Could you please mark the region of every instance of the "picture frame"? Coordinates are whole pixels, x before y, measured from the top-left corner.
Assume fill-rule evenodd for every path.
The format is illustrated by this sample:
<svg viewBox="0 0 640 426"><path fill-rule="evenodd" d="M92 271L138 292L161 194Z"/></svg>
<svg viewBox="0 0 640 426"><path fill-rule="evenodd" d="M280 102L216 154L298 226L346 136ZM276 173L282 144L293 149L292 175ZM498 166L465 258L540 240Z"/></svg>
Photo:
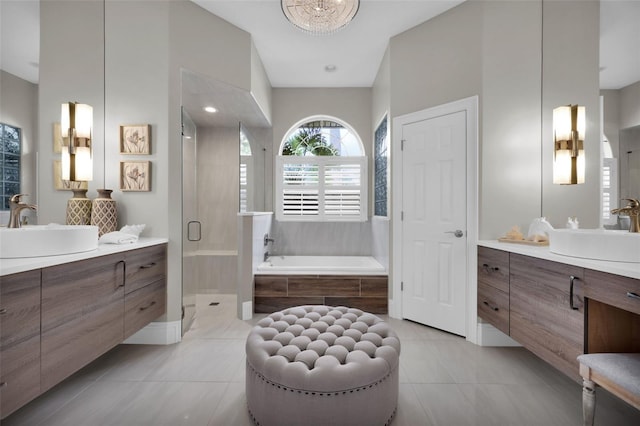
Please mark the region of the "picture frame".
<svg viewBox="0 0 640 426"><path fill-rule="evenodd" d="M145 155L149 155L151 151L151 126L148 124L135 124L131 125L120 125L120 154Z"/></svg>
<svg viewBox="0 0 640 426"><path fill-rule="evenodd" d="M151 191L151 161L120 161L120 191L131 191L146 192Z"/></svg>
<svg viewBox="0 0 640 426"><path fill-rule="evenodd" d="M62 171L61 160L53 160L53 181L55 190L65 190L80 189L84 189L88 190L88 181L68 181L62 179Z"/></svg>

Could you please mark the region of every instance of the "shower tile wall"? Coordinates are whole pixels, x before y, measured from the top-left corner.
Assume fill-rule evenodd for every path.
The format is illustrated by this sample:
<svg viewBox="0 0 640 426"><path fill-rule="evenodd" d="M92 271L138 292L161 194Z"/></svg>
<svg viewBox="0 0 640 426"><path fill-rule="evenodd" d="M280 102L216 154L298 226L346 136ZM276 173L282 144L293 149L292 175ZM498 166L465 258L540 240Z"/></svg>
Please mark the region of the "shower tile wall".
<svg viewBox="0 0 640 426"><path fill-rule="evenodd" d="M271 254L282 255L372 255L372 228L371 221L365 222L352 222L344 223L340 222L326 223L296 222L279 222L274 219L272 227L272 234L275 241L271 249Z"/></svg>
<svg viewBox="0 0 640 426"><path fill-rule="evenodd" d="M202 224L202 238L198 245L198 254L196 264L199 292L214 293L235 292L235 284L237 280L237 214L239 206L239 128L212 128L198 127L197 163L198 172L198 219Z"/></svg>
<svg viewBox="0 0 640 426"><path fill-rule="evenodd" d="M374 217L371 219L372 237L372 256L388 270L389 270L389 246L390 222L387 217Z"/></svg>

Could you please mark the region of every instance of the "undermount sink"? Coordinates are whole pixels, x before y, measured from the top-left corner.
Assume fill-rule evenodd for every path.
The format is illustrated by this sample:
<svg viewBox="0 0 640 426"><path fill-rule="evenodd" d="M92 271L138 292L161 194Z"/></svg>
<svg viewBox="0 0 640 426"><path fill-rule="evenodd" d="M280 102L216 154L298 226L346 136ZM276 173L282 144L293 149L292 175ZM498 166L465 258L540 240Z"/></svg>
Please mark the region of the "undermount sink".
<svg viewBox="0 0 640 426"><path fill-rule="evenodd" d="M0 228L0 258L4 259L15 258L25 258L60 255L84 252L98 249L98 227L86 225L52 225L41 225L25 226L21 228Z"/></svg>
<svg viewBox="0 0 640 426"><path fill-rule="evenodd" d="M568 256L598 260L625 262L640 263L640 233L631 233L625 230L583 229L574 230L568 229L549 230L549 246L552 253Z"/></svg>

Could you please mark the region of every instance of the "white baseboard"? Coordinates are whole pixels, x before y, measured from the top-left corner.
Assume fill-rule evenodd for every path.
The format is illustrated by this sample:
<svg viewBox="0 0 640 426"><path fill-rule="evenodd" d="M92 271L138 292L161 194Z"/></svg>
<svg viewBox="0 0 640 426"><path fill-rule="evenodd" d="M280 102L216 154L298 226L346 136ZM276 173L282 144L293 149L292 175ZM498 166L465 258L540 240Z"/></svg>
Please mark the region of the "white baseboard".
<svg viewBox="0 0 640 426"><path fill-rule="evenodd" d="M520 344L490 324L486 323L477 323L477 344L481 346L501 346L505 347L516 346L521 346Z"/></svg>
<svg viewBox="0 0 640 426"><path fill-rule="evenodd" d="M253 313L253 302L251 301L245 301L247 302L242 302L242 317L241 319L246 321L252 319Z"/></svg>
<svg viewBox="0 0 640 426"><path fill-rule="evenodd" d="M182 321L172 321L170 322L152 322L124 341L125 344L144 344L167 345L177 343L181 341L182 329Z"/></svg>

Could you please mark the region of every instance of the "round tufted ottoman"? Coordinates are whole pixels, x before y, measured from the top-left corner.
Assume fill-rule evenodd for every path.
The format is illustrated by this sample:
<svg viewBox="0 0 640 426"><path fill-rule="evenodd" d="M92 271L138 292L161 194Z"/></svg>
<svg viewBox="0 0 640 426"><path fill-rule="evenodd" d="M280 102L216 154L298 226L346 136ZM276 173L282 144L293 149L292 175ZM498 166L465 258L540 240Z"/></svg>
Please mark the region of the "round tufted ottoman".
<svg viewBox="0 0 640 426"><path fill-rule="evenodd" d="M308 425L386 425L391 422L397 406L400 341L389 325L377 316L353 308L322 306L298 306L274 313L262 319L247 337L246 393L248 409L255 424L263 426Z"/></svg>

